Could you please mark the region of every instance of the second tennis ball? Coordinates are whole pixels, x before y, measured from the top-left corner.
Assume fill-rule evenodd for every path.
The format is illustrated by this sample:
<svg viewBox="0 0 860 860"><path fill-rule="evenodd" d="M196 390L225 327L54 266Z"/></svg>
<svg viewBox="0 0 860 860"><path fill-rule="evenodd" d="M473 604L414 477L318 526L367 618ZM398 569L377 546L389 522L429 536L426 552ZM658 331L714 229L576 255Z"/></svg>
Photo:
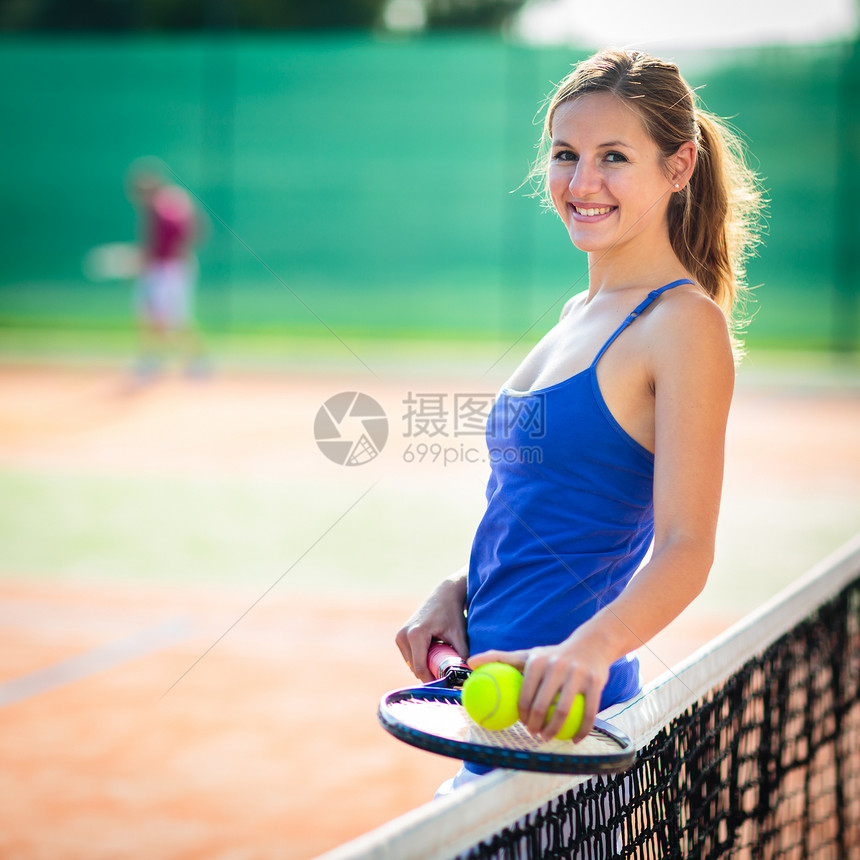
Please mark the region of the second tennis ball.
<svg viewBox="0 0 860 860"><path fill-rule="evenodd" d="M575 697L568 715L560 730L555 736L557 739L568 740L572 738L577 732L581 726L584 713L585 700L583 694L577 694ZM547 723L552 717L555 709L555 705L551 705L548 710L547 717Z"/></svg>
<svg viewBox="0 0 860 860"><path fill-rule="evenodd" d="M473 672L464 684L462 692L462 703L469 715L479 726L496 731L508 728L518 720L518 700L523 680L522 675L512 666L501 663L491 663L480 667Z"/></svg>

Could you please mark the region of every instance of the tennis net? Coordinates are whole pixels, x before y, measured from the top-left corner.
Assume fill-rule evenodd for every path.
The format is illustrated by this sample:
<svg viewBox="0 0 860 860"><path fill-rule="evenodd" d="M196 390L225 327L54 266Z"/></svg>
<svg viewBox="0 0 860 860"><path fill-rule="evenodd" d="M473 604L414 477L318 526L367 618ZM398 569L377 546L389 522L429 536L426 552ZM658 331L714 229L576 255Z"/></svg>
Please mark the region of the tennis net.
<svg viewBox="0 0 860 860"><path fill-rule="evenodd" d="M787 590L646 687L637 698L600 714L635 739L638 752L635 766L621 775L587 778L497 771L325 855L325 860L451 860L455 858L718 858L785 858L789 860L860 860L860 536Z"/></svg>

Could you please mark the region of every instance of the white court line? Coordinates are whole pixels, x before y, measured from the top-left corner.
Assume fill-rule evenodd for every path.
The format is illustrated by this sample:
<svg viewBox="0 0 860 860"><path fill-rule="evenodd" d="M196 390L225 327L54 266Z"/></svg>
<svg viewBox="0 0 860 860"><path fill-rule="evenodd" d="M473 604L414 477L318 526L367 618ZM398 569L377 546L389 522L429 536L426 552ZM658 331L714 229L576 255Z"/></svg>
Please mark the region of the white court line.
<svg viewBox="0 0 860 860"><path fill-rule="evenodd" d="M192 629L189 620L183 617L176 617L62 661L0 684L0 707L4 707L119 666L134 659L150 654L187 637Z"/></svg>

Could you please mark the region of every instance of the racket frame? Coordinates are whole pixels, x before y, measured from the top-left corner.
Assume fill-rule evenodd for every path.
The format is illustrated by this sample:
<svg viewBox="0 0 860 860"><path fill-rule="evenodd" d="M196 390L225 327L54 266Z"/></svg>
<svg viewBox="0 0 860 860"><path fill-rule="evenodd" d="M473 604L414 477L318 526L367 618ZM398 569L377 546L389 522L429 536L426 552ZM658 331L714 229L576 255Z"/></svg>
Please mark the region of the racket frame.
<svg viewBox="0 0 860 860"><path fill-rule="evenodd" d="M446 678L425 685L392 691L383 696L379 704L378 717L383 727L396 738L420 749L486 766L518 770L585 775L617 773L628 769L636 759L636 748L629 737L611 725L601 720L595 720L592 732L610 741L619 748L614 752L577 754L575 744L571 752L560 753L556 751L524 750L472 743L434 734L405 724L391 712L391 706L407 700L413 700L461 704L462 689L452 687Z"/></svg>

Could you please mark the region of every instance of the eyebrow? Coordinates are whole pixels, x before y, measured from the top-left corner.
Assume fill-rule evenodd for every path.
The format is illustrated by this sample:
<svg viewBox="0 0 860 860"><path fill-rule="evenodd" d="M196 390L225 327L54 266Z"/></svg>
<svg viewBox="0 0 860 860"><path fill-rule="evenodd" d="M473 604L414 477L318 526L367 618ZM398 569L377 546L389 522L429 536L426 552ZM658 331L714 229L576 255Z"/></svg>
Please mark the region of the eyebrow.
<svg viewBox="0 0 860 860"><path fill-rule="evenodd" d="M609 148L618 146L630 149L636 149L632 145L620 140L616 140L610 141L598 145L598 148ZM552 140L552 147L560 147L573 148L572 145L562 140Z"/></svg>

